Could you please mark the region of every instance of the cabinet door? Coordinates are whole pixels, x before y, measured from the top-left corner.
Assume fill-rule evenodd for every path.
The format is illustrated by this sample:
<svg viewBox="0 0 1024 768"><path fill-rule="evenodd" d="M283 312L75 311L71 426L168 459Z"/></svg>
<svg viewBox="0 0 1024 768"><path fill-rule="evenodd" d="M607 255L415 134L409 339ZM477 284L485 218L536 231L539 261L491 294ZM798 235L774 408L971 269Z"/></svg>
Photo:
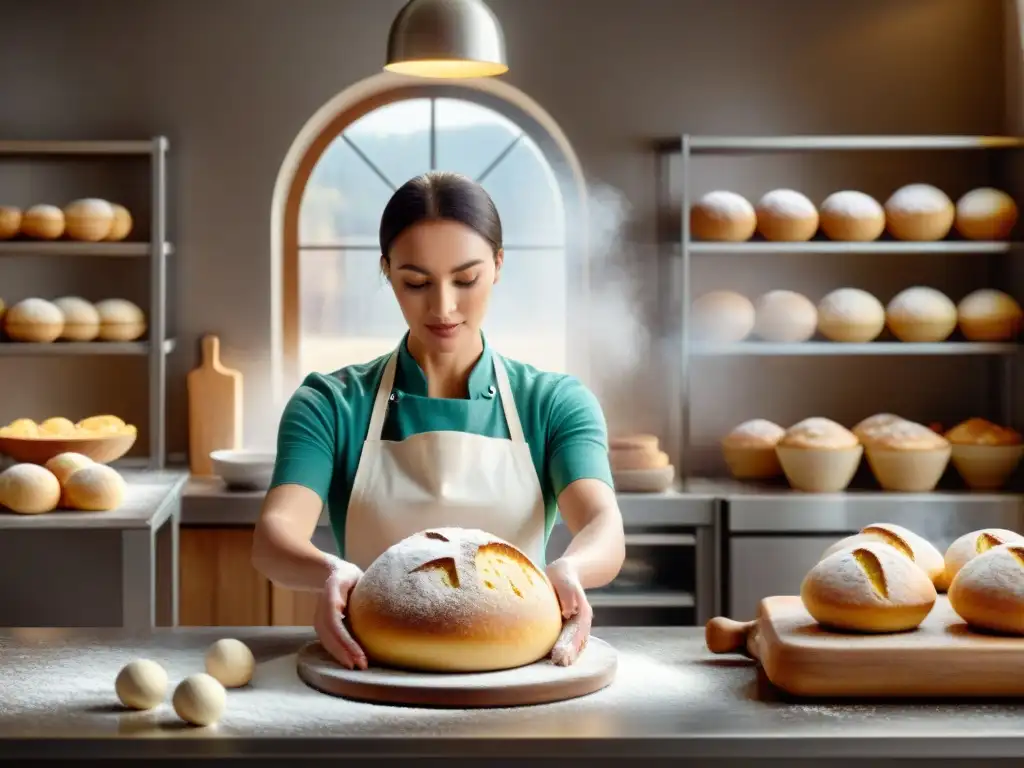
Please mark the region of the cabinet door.
<svg viewBox="0 0 1024 768"><path fill-rule="evenodd" d="M183 626L267 626L270 618L270 584L251 564L253 528L183 527L180 532L179 560L180 582L179 624Z"/></svg>
<svg viewBox="0 0 1024 768"><path fill-rule="evenodd" d="M764 597L782 595L798 595L802 581L807 572L819 561L821 554L842 536L781 536L761 537L755 536L731 537L729 544L729 616L735 620L746 621L756 618L759 603Z"/></svg>

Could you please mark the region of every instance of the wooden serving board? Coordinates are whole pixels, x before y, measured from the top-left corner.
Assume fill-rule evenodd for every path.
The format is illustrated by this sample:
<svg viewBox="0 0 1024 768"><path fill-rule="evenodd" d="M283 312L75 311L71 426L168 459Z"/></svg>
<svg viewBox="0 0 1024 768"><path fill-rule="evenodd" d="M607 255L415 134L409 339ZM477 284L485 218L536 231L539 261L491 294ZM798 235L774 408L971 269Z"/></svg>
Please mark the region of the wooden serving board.
<svg viewBox="0 0 1024 768"><path fill-rule="evenodd" d="M201 341L201 364L187 374L189 433L189 461L191 474L199 476L213 475L213 470L210 452L221 449L242 449L242 374L223 365L220 359L220 341L218 335L206 334Z"/></svg>
<svg viewBox="0 0 1024 768"><path fill-rule="evenodd" d="M547 659L516 669L484 673L420 673L375 667L364 670L347 670L332 659L317 641L304 646L298 654L298 676L310 687L323 693L370 703L424 707L459 708L509 707L557 702L579 697L601 690L611 684L617 671L617 653L609 644L591 636L586 648L574 664L566 667L556 665Z"/></svg>
<svg viewBox="0 0 1024 768"><path fill-rule="evenodd" d="M990 636L970 629L950 607L947 596L941 594L930 614L915 631L879 635L838 633L824 629L808 614L798 596L769 597L761 601L758 619L746 623L723 618L714 618L706 625L706 643L712 653L741 653L759 661L769 682L791 695L811 697L981 697L1024 696L1024 637Z"/></svg>

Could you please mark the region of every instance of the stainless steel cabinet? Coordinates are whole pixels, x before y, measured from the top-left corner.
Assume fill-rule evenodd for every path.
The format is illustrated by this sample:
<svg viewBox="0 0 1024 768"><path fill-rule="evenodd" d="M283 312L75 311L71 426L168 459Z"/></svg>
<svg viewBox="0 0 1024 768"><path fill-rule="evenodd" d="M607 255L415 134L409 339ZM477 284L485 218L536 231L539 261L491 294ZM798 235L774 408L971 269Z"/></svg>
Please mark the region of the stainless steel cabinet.
<svg viewBox="0 0 1024 768"><path fill-rule="evenodd" d="M728 616L743 621L756 618L759 601L768 596L798 594L801 582L808 570L818 562L823 551L837 540L836 536L753 536L749 537L734 537L729 540L729 591Z"/></svg>

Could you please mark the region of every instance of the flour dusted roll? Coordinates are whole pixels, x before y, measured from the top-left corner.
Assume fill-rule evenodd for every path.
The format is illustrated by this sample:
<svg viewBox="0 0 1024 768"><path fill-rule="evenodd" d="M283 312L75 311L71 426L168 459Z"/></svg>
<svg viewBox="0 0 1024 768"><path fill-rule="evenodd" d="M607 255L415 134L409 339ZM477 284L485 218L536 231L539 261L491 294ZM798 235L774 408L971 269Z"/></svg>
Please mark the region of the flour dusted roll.
<svg viewBox="0 0 1024 768"><path fill-rule="evenodd" d="M861 460L864 450L857 437L850 431L837 422L821 417L810 417L790 427L777 443L776 450L782 469L791 487L798 490L817 493L839 492L847 487L855 474Z"/></svg>
<svg viewBox="0 0 1024 768"><path fill-rule="evenodd" d="M970 532L959 537L950 544L944 555L945 569L943 576L943 582L946 589L966 563L983 553L1003 544L1024 544L1024 537L1017 533L1006 529L988 528Z"/></svg>
<svg viewBox="0 0 1024 768"><path fill-rule="evenodd" d="M943 555L927 540L904 527L889 523L876 523L865 527L858 533L840 540L826 549L821 559L825 559L837 552L867 543L876 543L888 545L917 564L935 584L941 583L945 565Z"/></svg>
<svg viewBox="0 0 1024 768"><path fill-rule="evenodd" d="M817 307L804 295L789 290L772 290L760 296L755 304L755 313L754 334L765 341L783 343L793 343L806 341L814 335L818 321Z"/></svg>
<svg viewBox="0 0 1024 768"><path fill-rule="evenodd" d="M766 240L773 241L799 242L809 240L816 234L819 224L819 213L811 200L801 193L790 189L776 189L767 193L760 199L755 207L757 222L757 230Z"/></svg>
<svg viewBox="0 0 1024 768"><path fill-rule="evenodd" d="M963 195L957 202L955 210L955 228L965 238L971 240L1004 240L1008 239L1018 220L1018 207L1012 197L1003 191L989 187L980 187L972 190Z"/></svg>
<svg viewBox="0 0 1024 768"><path fill-rule="evenodd" d="M709 241L742 242L750 239L755 231L757 222L755 209L747 199L737 193L721 190L716 190L703 195L690 210L690 234L693 239Z"/></svg>
<svg viewBox="0 0 1024 768"><path fill-rule="evenodd" d="M952 334L958 324L958 313L956 305L943 293L933 288L924 286L914 286L901 291L891 300L886 308L886 324L895 337L901 341L911 343L931 343L944 341Z"/></svg>
<svg viewBox="0 0 1024 768"><path fill-rule="evenodd" d="M820 225L822 230L829 239L837 241L866 242L877 240L884 231L886 219L883 207L876 199L862 192L851 190L843 190L831 194L823 202L820 208Z"/></svg>
<svg viewBox="0 0 1024 768"><path fill-rule="evenodd" d="M702 342L731 343L743 341L750 333L755 323L755 308L751 301L737 292L726 290L714 290L703 294L695 299L691 308L691 316L696 338Z"/></svg>
<svg viewBox="0 0 1024 768"><path fill-rule="evenodd" d="M762 480L778 477L783 474L776 450L779 441L785 436L786 430L777 424L761 418L756 418L743 422L735 427L720 440L724 459L733 477L742 480Z"/></svg>
<svg viewBox="0 0 1024 768"><path fill-rule="evenodd" d="M891 633L911 630L919 626L932 609L937 598L935 587L924 571L896 548L880 542L866 542L836 552L823 559L809 571L802 582L800 595L807 611L823 627L841 631L865 633Z"/></svg>
<svg viewBox="0 0 1024 768"><path fill-rule="evenodd" d="M977 342L995 342L1012 340L1019 334L1024 315L1024 311L1015 299L1005 292L994 289L980 289L970 293L961 300L957 308L960 329L966 339Z"/></svg>
<svg viewBox="0 0 1024 768"><path fill-rule="evenodd" d="M545 573L516 547L479 529L433 528L413 535L388 548L366 570L349 597L348 618L353 635L372 661L385 666L422 671L455 672L479 672L513 668L536 662L550 653L563 625L558 599Z"/></svg>
<svg viewBox="0 0 1024 768"><path fill-rule="evenodd" d="M951 445L945 437L925 425L909 421L901 421L879 429L873 432L869 442L865 444L865 456L874 476L884 490L899 492L929 492L935 489L945 472L951 458Z"/></svg>
<svg viewBox="0 0 1024 768"><path fill-rule="evenodd" d="M1008 543L996 546L971 559L963 566L952 580L948 593L950 606L971 628L1014 635L1024 635L1024 545L1017 543Z"/></svg>
<svg viewBox="0 0 1024 768"><path fill-rule="evenodd" d="M832 341L850 343L863 343L872 341L878 337L884 328L886 316L885 309L879 300L871 294L863 290L855 288L839 288L826 295L818 304L818 328L822 335Z"/></svg>
<svg viewBox="0 0 1024 768"><path fill-rule="evenodd" d="M943 191L932 185L919 183L904 186L894 192L885 203L886 225L891 235L898 240L909 241L936 241L944 239L952 228L955 217L955 208L951 200Z"/></svg>
<svg viewBox="0 0 1024 768"><path fill-rule="evenodd" d="M882 434L888 430L891 425L905 422L907 420L895 414L883 412L875 414L864 419L854 426L852 431L864 445L869 445L876 435Z"/></svg>

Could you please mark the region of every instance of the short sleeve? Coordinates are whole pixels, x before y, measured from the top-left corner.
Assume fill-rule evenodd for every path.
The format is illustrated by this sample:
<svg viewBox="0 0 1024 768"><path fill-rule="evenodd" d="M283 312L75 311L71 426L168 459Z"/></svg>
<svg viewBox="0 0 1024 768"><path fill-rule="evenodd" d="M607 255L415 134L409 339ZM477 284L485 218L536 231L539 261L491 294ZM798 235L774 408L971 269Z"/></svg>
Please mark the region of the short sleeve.
<svg viewBox="0 0 1024 768"><path fill-rule="evenodd" d="M335 466L337 439L337 417L327 388L308 378L291 397L286 405L279 424L275 465L270 488L288 484L297 484L313 490L326 504Z"/></svg>
<svg viewBox="0 0 1024 768"><path fill-rule="evenodd" d="M614 487L609 463L607 429L605 418L599 402L592 392L575 377L565 376L553 389L548 426L548 474L556 497L571 483L580 479L598 479Z"/></svg>

